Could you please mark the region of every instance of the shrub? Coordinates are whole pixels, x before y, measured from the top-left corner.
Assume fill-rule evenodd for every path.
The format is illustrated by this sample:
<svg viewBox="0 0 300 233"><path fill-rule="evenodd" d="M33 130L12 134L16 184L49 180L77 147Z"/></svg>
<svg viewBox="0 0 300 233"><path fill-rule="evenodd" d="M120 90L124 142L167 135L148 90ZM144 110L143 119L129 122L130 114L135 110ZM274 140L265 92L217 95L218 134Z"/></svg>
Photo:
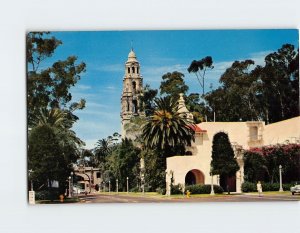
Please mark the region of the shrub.
<svg viewBox="0 0 300 233"><path fill-rule="evenodd" d="M59 199L59 195L64 194L58 189L52 189L54 190L50 190L36 191L35 194L35 199L38 200L57 200Z"/></svg>
<svg viewBox="0 0 300 233"><path fill-rule="evenodd" d="M164 188L160 188L160 187L156 189L156 192L160 194L165 195L166 193L166 189Z"/></svg>
<svg viewBox="0 0 300 233"><path fill-rule="evenodd" d="M206 184L204 185L188 185L185 187L185 191L189 190L191 193L192 194L210 194L211 190L211 185ZM222 187L218 185L213 185L214 189L214 192L217 193L223 193L224 191Z"/></svg>
<svg viewBox="0 0 300 233"><path fill-rule="evenodd" d="M262 183L262 191L279 191L280 185L279 183ZM242 191L245 192L257 192L257 190L256 183L246 182L245 181L242 185ZM290 187L294 186L292 185L294 184L283 184L283 190L286 191L290 190Z"/></svg>
<svg viewBox="0 0 300 233"><path fill-rule="evenodd" d="M171 188L171 194L182 194L183 192L182 193L183 189L181 185L172 185Z"/></svg>
<svg viewBox="0 0 300 233"><path fill-rule="evenodd" d="M256 192L257 190L256 184L249 182L244 182L242 185L242 192Z"/></svg>

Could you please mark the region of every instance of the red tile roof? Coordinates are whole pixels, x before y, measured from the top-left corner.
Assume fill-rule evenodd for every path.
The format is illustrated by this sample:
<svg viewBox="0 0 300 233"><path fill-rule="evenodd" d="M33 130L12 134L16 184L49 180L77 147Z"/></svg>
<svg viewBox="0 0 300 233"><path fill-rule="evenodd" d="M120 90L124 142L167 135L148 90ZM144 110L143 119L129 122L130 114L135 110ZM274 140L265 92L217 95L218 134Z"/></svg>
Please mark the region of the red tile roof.
<svg viewBox="0 0 300 233"><path fill-rule="evenodd" d="M203 133L208 131L206 130L202 130L198 125L194 124L193 125L189 125L189 127L195 131L195 133Z"/></svg>

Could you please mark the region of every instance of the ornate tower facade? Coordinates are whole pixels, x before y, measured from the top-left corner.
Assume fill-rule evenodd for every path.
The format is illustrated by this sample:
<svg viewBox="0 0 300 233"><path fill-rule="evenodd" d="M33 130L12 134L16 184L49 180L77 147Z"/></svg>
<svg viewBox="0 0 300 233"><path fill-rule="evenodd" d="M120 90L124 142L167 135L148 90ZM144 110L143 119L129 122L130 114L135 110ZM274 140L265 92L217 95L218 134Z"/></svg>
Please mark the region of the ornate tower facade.
<svg viewBox="0 0 300 233"><path fill-rule="evenodd" d="M140 96L142 95L143 85L143 81L142 76L140 73L140 65L132 48L128 55L128 58L125 64L125 75L123 81L123 87L121 99L121 116L122 138L125 138L126 134L126 130L124 128L125 124L130 121L131 117L145 115L141 108L142 103L140 101Z"/></svg>

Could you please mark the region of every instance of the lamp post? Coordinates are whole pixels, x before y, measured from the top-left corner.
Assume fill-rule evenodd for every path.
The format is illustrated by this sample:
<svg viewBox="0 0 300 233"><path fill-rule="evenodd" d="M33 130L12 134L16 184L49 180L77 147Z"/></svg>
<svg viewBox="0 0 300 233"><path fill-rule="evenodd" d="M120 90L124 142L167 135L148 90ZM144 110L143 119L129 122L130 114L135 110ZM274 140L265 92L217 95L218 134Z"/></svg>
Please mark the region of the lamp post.
<svg viewBox="0 0 300 233"><path fill-rule="evenodd" d="M33 191L33 181L31 177L31 175L33 172L33 171L31 168L29 171L29 176L31 188L31 191Z"/></svg>
<svg viewBox="0 0 300 233"><path fill-rule="evenodd" d="M213 184L213 178L212 167L210 172L211 178L211 191L210 195L215 195Z"/></svg>
<svg viewBox="0 0 300 233"><path fill-rule="evenodd" d="M282 181L282 165L279 165L279 173L280 183L280 187L279 192L283 192Z"/></svg>
<svg viewBox="0 0 300 233"><path fill-rule="evenodd" d="M129 189L128 180L129 178L127 176L126 180L127 178L127 195L129 192L128 187Z"/></svg>
<svg viewBox="0 0 300 233"><path fill-rule="evenodd" d="M103 180L103 192L105 192L105 182Z"/></svg>
<svg viewBox="0 0 300 233"><path fill-rule="evenodd" d="M71 177L71 196L73 196L73 172L70 173Z"/></svg>
<svg viewBox="0 0 300 233"><path fill-rule="evenodd" d="M110 187L111 181L109 179L109 194L110 192Z"/></svg>
<svg viewBox="0 0 300 233"><path fill-rule="evenodd" d="M69 183L69 192L68 197L71 198L71 177L70 175L68 179Z"/></svg>
<svg viewBox="0 0 300 233"><path fill-rule="evenodd" d="M116 191L118 195L118 179L116 179Z"/></svg>

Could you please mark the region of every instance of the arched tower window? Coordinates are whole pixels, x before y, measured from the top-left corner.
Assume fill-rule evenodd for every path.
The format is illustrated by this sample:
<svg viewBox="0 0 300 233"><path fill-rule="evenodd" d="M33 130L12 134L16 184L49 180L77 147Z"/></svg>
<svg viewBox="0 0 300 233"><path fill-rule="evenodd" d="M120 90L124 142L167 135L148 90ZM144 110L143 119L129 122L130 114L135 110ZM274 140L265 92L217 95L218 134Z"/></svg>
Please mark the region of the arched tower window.
<svg viewBox="0 0 300 233"><path fill-rule="evenodd" d="M135 67L132 67L132 73L135 73Z"/></svg>
<svg viewBox="0 0 300 233"><path fill-rule="evenodd" d="M133 104L132 108L134 109L132 109L133 113L137 113L136 114L138 113L137 100L133 100L132 102Z"/></svg>
<svg viewBox="0 0 300 233"><path fill-rule="evenodd" d="M139 74L139 67L137 67L137 74Z"/></svg>
<svg viewBox="0 0 300 233"><path fill-rule="evenodd" d="M133 92L136 92L136 82L134 80L132 83Z"/></svg>
<svg viewBox="0 0 300 233"><path fill-rule="evenodd" d="M130 67L128 67L128 73L130 73Z"/></svg>

